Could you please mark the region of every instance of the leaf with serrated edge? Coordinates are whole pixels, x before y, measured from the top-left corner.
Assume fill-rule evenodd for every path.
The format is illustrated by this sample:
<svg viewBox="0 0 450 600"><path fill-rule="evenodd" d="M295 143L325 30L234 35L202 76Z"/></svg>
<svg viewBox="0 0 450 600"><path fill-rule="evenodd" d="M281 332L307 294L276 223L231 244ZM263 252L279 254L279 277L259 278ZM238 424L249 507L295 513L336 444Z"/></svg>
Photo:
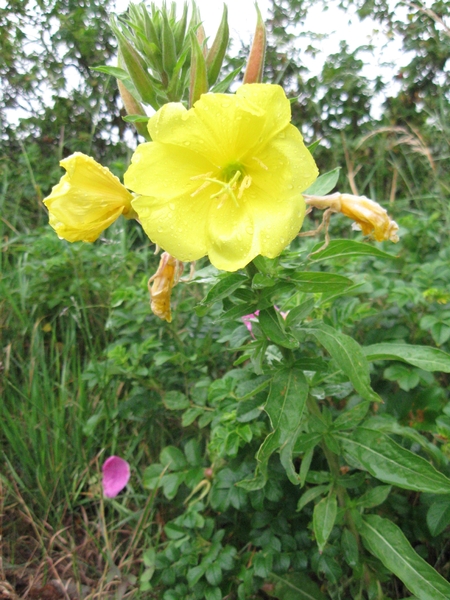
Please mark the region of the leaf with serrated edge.
<svg viewBox="0 0 450 600"><path fill-rule="evenodd" d="M400 529L393 522L375 515L367 515L359 525L359 529L364 543L370 552L375 556L404 583L407 588L422 600L448 600L450 596L450 584L434 569L416 553Z"/></svg>

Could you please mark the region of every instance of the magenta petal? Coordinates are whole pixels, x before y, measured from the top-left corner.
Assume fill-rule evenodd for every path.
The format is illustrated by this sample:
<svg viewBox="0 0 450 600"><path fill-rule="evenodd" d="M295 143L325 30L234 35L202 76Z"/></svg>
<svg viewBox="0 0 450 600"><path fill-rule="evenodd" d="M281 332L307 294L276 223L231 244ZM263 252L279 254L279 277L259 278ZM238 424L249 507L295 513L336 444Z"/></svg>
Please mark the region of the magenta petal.
<svg viewBox="0 0 450 600"><path fill-rule="evenodd" d="M127 461L117 456L110 456L105 462L102 467L103 475L103 482L102 480L104 495L109 498L112 498L118 495L126 486L130 478L130 467Z"/></svg>

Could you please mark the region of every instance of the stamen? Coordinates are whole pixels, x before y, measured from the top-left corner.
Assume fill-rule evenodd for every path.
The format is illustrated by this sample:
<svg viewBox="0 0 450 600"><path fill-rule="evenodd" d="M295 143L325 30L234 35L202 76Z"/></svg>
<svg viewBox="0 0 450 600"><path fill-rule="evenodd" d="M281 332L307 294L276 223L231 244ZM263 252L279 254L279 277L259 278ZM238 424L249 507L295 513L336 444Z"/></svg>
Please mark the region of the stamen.
<svg viewBox="0 0 450 600"><path fill-rule="evenodd" d="M196 181L195 180L205 179L211 176L213 172L212 171L207 173L191 177L190 180Z"/></svg>
<svg viewBox="0 0 450 600"><path fill-rule="evenodd" d="M252 183L252 179L250 176L246 175L243 179L240 185L238 193L238 197L239 201L242 198L244 191L250 187Z"/></svg>
<svg viewBox="0 0 450 600"><path fill-rule="evenodd" d="M211 186L211 181L205 181L203 184L192 193L189 195L192 197L194 197L209 186L210 184Z"/></svg>
<svg viewBox="0 0 450 600"><path fill-rule="evenodd" d="M252 157L252 159L256 161L260 167L264 169L265 170L269 170L267 166L258 158L256 157Z"/></svg>
<svg viewBox="0 0 450 600"><path fill-rule="evenodd" d="M209 182L219 184L223 189L216 193L210 196L211 199L217 198L221 198L221 202L218 207L222 206L224 200L222 197L224 194L229 196L234 202L237 207L239 207L239 204L234 192L236 184L242 174L238 170L229 182L224 182L214 179L207 179Z"/></svg>

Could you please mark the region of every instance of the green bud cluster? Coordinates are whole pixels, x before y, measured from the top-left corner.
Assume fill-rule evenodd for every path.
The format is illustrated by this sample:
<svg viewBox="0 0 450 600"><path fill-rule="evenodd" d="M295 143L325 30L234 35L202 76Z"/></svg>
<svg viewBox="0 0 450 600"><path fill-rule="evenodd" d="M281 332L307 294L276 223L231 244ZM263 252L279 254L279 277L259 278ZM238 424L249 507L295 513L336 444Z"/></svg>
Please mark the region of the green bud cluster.
<svg viewBox="0 0 450 600"><path fill-rule="evenodd" d="M176 2L171 2L170 8L164 1L159 9L153 1L148 9L144 3L130 4L126 15L111 18L111 26L118 43L118 67L100 66L93 69L113 76L118 80L120 92L128 115L125 120L133 123L140 134L149 139L146 124L148 119L145 106L150 106L156 111L168 102L184 102L191 107L206 92L226 92L241 70L241 66L219 81L220 75L229 40L228 11L224 3L222 19L214 39L209 48L197 5L192 1L190 19L188 19L188 3L184 3L181 17L177 19ZM251 74L245 73L249 82L261 80L265 41L265 31L258 9L258 24L255 37L258 48L252 50Z"/></svg>

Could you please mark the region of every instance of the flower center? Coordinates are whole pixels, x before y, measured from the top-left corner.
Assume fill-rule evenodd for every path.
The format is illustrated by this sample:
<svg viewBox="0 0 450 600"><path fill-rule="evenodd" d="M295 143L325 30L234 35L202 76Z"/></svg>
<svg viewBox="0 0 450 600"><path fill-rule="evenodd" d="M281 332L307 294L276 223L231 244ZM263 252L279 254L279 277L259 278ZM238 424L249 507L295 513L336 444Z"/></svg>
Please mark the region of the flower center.
<svg viewBox="0 0 450 600"><path fill-rule="evenodd" d="M243 164L236 162L234 162L227 165L223 168L221 173L223 181L228 182L233 180L240 182L243 178L245 174ZM238 173L237 180L235 178Z"/></svg>
<svg viewBox="0 0 450 600"><path fill-rule="evenodd" d="M233 162L221 169L220 179L212 178L212 172L192 177L191 180L203 180L203 184L192 193L191 197L195 196L211 184L215 184L220 186L220 190L209 197L212 199L218 198L219 202L216 208L220 208L228 198L232 200L237 208L239 205L239 201L242 197L245 190L249 188L252 182L252 178L245 174L245 169L241 163Z"/></svg>

